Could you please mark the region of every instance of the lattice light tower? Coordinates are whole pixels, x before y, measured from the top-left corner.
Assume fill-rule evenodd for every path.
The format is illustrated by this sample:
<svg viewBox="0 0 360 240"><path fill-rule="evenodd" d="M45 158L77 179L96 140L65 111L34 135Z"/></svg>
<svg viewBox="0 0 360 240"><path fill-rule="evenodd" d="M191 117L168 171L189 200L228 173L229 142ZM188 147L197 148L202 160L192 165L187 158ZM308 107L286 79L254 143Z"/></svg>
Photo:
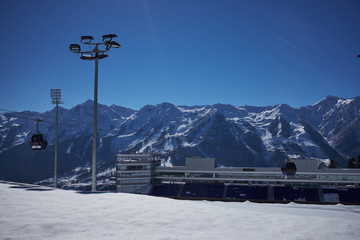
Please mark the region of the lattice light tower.
<svg viewBox="0 0 360 240"><path fill-rule="evenodd" d="M82 55L79 57L83 60L95 60L95 73L94 96L94 100L93 133L93 138L92 161L92 191L96 191L96 178L97 146L96 148L97 140L97 106L98 98L97 100L98 90L98 60L108 57L106 53L112 48L119 48L120 44L111 40L118 36L114 34L107 34L102 36L102 42L97 43L93 43L94 38L91 36L81 36L81 43L86 45L91 49L89 50L81 51L81 47L80 44L70 44L70 51Z"/></svg>
<svg viewBox="0 0 360 240"><path fill-rule="evenodd" d="M61 100L61 89L50 89L50 93L52 100L52 104L56 104L56 116L55 135L55 151L54 170L54 187L57 188L58 175L57 174L58 156L58 104L63 104L63 102Z"/></svg>

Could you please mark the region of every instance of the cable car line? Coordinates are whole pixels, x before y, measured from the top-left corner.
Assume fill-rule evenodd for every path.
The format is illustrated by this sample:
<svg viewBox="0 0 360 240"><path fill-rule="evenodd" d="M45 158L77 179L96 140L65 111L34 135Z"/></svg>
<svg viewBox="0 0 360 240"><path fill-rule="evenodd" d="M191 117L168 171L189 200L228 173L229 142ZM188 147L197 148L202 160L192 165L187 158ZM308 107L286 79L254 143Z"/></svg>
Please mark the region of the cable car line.
<svg viewBox="0 0 360 240"><path fill-rule="evenodd" d="M6 113L1 114L4 115L11 117L25 119L35 121L37 120L34 118L29 118L21 116L13 115ZM82 125L76 125L65 123L61 123L61 125L71 126L75 127L86 128L86 126ZM55 123L54 121L42 120L43 122L50 123Z"/></svg>
<svg viewBox="0 0 360 240"><path fill-rule="evenodd" d="M40 113L38 114L34 113L22 112L13 111L13 110L0 109L0 111L5 111L10 112L18 114L23 114L27 115L38 116L44 118L49 118L56 119L56 117L50 116L46 116ZM57 118L60 120L72 121L77 122L87 123L87 122L75 119L61 118ZM6 112L4 113L1 114L7 114Z"/></svg>

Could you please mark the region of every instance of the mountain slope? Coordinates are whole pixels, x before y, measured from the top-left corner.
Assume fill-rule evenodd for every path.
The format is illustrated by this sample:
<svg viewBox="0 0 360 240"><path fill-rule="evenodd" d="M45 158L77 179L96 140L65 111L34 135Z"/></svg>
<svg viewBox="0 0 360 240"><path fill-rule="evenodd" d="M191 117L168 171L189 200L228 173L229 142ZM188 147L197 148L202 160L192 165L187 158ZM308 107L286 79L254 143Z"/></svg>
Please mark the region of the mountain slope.
<svg viewBox="0 0 360 240"><path fill-rule="evenodd" d="M307 158L334 159L339 166L346 166L347 158L360 156L360 97L348 99L329 96L313 105L294 109L286 104L264 107L243 106L239 107L230 105L218 104L210 106L176 106L170 103L164 103L156 105L148 105L136 111L114 105L110 106L98 104L98 171L107 171L113 167L117 153L129 153L135 151L157 153L175 165L183 165L185 157L198 156L217 158L220 165L227 166L280 166L285 157L285 149L289 149L290 157ZM0 114L0 178L5 179L32 182L52 177L55 123L55 109L44 113L26 112ZM84 180L89 178L88 170L90 166L92 146L92 124L93 102L89 100L70 109L59 108L59 176L70 176L82 174ZM47 136L49 144L47 150L40 152L32 152L29 143L29 139L36 129L35 118L42 119L39 130Z"/></svg>

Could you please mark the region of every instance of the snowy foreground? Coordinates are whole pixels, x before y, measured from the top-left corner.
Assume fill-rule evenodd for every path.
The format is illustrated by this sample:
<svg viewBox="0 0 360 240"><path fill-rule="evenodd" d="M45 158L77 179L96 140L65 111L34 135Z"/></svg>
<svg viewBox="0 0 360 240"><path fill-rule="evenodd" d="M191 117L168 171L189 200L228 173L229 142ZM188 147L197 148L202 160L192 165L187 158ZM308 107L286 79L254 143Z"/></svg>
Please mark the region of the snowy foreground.
<svg viewBox="0 0 360 240"><path fill-rule="evenodd" d="M359 239L360 233L360 206L328 205L277 204L239 203L176 200L139 195L115 193L84 193L40 187L22 186L0 183L0 239L166 239L311 239Z"/></svg>

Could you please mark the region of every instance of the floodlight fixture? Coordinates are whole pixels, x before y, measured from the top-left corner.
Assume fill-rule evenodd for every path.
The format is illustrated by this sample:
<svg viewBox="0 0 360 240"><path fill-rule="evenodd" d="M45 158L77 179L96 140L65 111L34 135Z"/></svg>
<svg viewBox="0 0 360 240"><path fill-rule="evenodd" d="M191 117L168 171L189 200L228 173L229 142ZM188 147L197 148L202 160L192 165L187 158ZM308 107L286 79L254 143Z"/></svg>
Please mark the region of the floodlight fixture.
<svg viewBox="0 0 360 240"><path fill-rule="evenodd" d="M118 36L115 34L107 34L102 36L103 40L103 42L107 41L111 41L113 37L114 38Z"/></svg>
<svg viewBox="0 0 360 240"><path fill-rule="evenodd" d="M109 56L106 54L100 54L94 57L99 60L105 58Z"/></svg>
<svg viewBox="0 0 360 240"><path fill-rule="evenodd" d="M91 42L91 41L95 39L91 36L81 36L81 42L87 44Z"/></svg>
<svg viewBox="0 0 360 240"><path fill-rule="evenodd" d="M105 53L109 51L112 47L117 48L121 47L119 43L111 40L118 36L115 34L107 34L102 36L103 42L94 43L90 42L95 39L91 36L81 36L81 43L88 45L91 50L81 51L80 44L70 44L70 51L82 55L79 57L83 60L91 60L89 61L95 60L95 76L94 93L94 97L93 132L92 143L93 141L92 152L92 185L91 187L92 191L96 191L96 169L97 163L96 165L97 159L97 105L98 99L97 101L98 95L98 61L105 58L109 56Z"/></svg>
<svg viewBox="0 0 360 240"><path fill-rule="evenodd" d="M50 93L52 100L52 104L62 104L61 97L61 89L50 89Z"/></svg>
<svg viewBox="0 0 360 240"><path fill-rule="evenodd" d="M107 41L106 44L107 46L117 48L121 47L122 46L118 43L114 41Z"/></svg>
<svg viewBox="0 0 360 240"><path fill-rule="evenodd" d="M75 52L80 52L81 50L81 48L79 44L70 44L70 48L69 46L70 51Z"/></svg>
<svg viewBox="0 0 360 240"><path fill-rule="evenodd" d="M82 56L80 58L83 60L93 60L93 56L90 54L82 54Z"/></svg>

